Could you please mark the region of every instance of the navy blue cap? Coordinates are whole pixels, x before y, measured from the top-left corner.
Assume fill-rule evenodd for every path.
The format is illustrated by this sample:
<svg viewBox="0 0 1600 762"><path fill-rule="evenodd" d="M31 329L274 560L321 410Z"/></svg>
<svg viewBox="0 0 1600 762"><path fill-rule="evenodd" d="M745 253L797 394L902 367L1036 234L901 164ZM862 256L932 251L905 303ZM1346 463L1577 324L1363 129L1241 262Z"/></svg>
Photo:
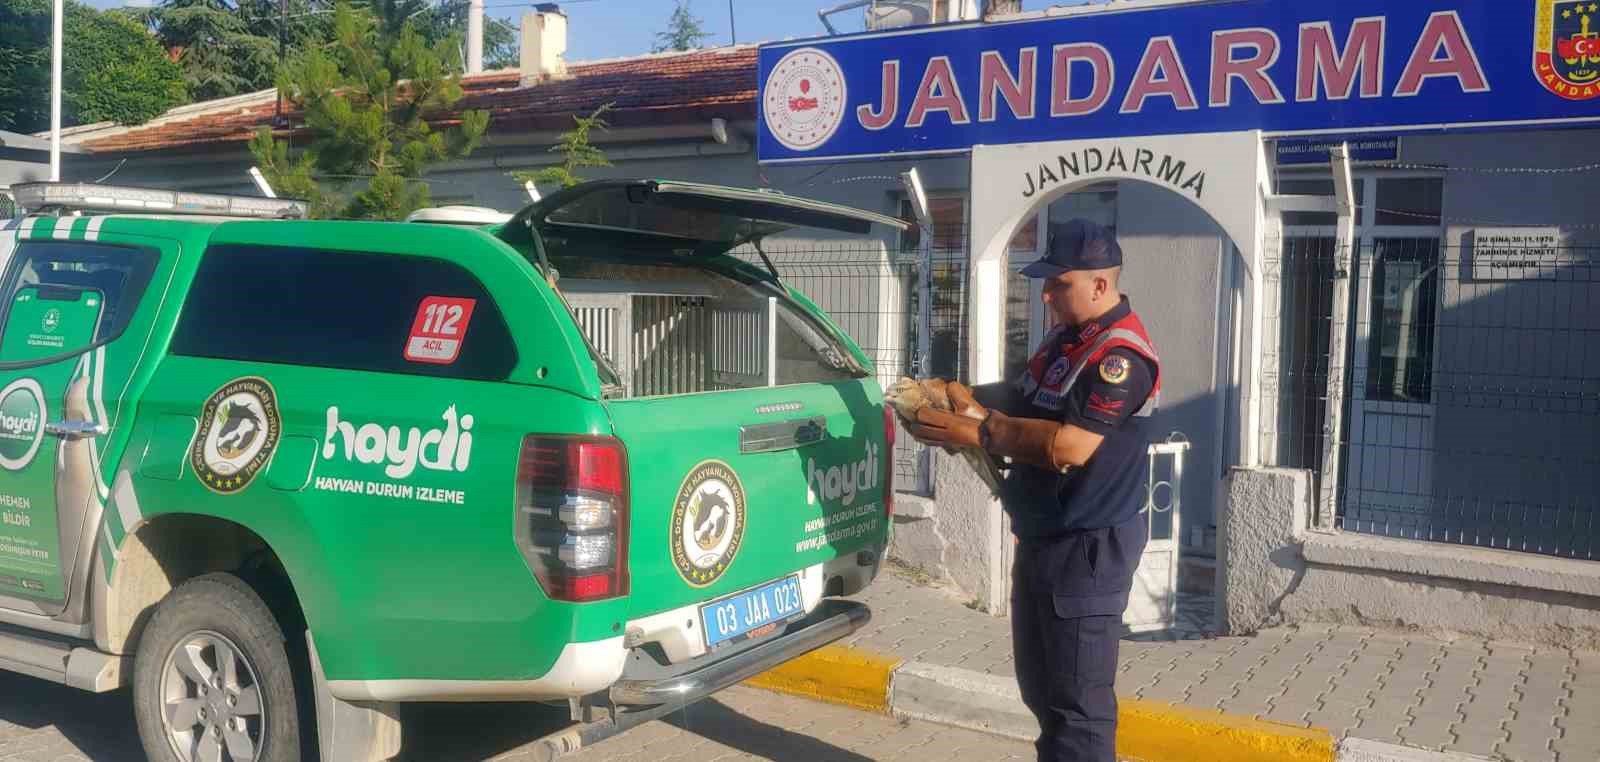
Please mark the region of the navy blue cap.
<svg viewBox="0 0 1600 762"><path fill-rule="evenodd" d="M1098 270L1121 266L1122 252L1112 232L1104 226L1082 218L1076 218L1058 225L1050 225L1047 253L1044 257L1022 269L1020 274L1032 278L1051 278L1066 272L1077 270Z"/></svg>

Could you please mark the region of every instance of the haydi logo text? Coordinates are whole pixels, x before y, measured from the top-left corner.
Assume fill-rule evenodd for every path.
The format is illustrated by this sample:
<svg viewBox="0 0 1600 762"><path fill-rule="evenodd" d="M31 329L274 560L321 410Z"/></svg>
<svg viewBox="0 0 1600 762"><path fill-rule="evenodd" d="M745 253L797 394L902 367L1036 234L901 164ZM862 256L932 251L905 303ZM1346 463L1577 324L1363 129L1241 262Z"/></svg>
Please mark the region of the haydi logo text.
<svg viewBox="0 0 1600 762"><path fill-rule="evenodd" d="M358 424L341 420L337 406L329 407L326 413L327 426L322 454L323 458L331 460L342 453L344 459L367 464L387 463L385 473L392 479L406 479L420 466L427 470L465 472L470 464L474 415L457 416L456 407L452 405L442 415L443 427L425 430L413 427L403 432L399 426L385 426L375 423Z"/></svg>

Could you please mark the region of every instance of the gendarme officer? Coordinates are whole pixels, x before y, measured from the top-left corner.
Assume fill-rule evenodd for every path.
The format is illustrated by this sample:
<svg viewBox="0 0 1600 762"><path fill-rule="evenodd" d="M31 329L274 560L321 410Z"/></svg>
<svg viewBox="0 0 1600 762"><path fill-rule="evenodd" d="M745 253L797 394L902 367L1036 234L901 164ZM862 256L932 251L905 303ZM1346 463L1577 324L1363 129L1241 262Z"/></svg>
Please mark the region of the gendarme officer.
<svg viewBox="0 0 1600 762"><path fill-rule="evenodd" d="M1120 247L1107 229L1083 219L1053 228L1047 256L1023 269L1024 276L1042 279L1042 300L1056 322L1017 380L970 389L950 381L946 386L959 414L924 408L912 433L929 444L981 447L1011 463L1000 496L1018 540L1014 570L1012 616L1017 674L1023 700L1040 721L1041 733L1036 745L1041 762L1113 762L1117 704L1114 688L1122 616L1149 530L1143 516L1149 444L1140 422L1159 398L1159 365L1155 347L1118 286L1122 260Z"/></svg>

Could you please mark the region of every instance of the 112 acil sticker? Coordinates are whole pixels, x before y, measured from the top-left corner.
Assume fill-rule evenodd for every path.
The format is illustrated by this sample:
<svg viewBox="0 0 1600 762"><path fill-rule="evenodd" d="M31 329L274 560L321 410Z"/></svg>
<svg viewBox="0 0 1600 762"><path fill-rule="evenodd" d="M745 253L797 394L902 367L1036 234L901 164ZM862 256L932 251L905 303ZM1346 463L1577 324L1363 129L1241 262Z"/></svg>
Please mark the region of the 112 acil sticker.
<svg viewBox="0 0 1600 762"><path fill-rule="evenodd" d="M404 354L406 361L435 364L453 364L458 357L476 303L475 299L429 296L421 302L408 339Z"/></svg>

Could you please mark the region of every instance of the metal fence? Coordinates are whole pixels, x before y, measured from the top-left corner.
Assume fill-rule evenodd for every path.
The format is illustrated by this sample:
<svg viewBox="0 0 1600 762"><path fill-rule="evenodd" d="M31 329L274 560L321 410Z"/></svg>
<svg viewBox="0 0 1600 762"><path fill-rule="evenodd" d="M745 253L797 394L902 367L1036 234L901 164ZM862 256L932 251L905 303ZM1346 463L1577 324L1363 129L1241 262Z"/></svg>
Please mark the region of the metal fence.
<svg viewBox="0 0 1600 762"><path fill-rule="evenodd" d="M876 366L879 383L885 388L903 376L966 378L969 268L963 231L939 228L931 254L924 256L914 235L890 245L872 241L777 240L764 244L763 251L786 282L806 294L860 345ZM902 432L895 447L896 485L899 490L931 495L935 460L927 449ZM735 252L739 256L759 262L760 254L752 250Z"/></svg>
<svg viewBox="0 0 1600 762"><path fill-rule="evenodd" d="M6 221L11 219L16 216L18 210L14 200L8 191L4 190L0 190L0 221Z"/></svg>
<svg viewBox="0 0 1600 762"><path fill-rule="evenodd" d="M1489 248L1465 233L1456 240L1434 236L1366 236L1344 257L1330 235L1287 236L1268 249L1264 335L1273 339L1263 358L1263 452L1276 465L1313 470L1320 497L1317 523L1325 528L1587 559L1600 558L1600 278L1600 250L1587 247ZM1330 354L1330 336L1342 333L1344 353ZM1343 311L1334 302L1346 293Z"/></svg>

